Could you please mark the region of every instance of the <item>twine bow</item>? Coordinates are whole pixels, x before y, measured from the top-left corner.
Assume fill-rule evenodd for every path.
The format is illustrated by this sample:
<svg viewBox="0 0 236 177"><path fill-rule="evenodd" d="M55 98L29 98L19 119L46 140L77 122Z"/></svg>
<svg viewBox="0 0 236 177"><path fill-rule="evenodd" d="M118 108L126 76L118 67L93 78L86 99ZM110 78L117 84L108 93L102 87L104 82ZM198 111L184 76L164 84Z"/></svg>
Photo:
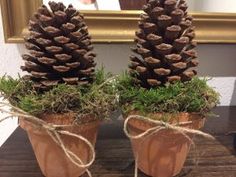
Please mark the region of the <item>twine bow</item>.
<svg viewBox="0 0 236 177"><path fill-rule="evenodd" d="M148 137L152 135L156 134L162 130L168 129L170 130L174 130L181 134L188 139L191 143L192 144L194 144L193 140L186 134L190 134L199 135L209 139L215 139L212 135L205 133L201 131L187 128L186 128L180 126L191 124L192 122L193 121L184 122L177 124L172 125L168 123L162 121L154 120L150 119L150 118L138 115L131 115L129 116L128 116L124 123L124 131L127 137L131 139L135 140L143 138L143 140L138 144L137 153L135 159L135 168L134 177L138 177L138 162L139 158L138 153L139 152L142 145L147 138ZM153 128L148 129L142 133L141 133L137 135L131 135L129 132L128 128L128 124L131 119L146 121L146 122L151 123L155 125Z"/></svg>
<svg viewBox="0 0 236 177"><path fill-rule="evenodd" d="M63 151L68 159L79 168L85 168L87 173L89 177L92 177L91 172L86 168L90 167L95 160L95 151L93 145L87 139L80 135L75 134L68 131L62 130L61 129L68 126L63 125L59 125L49 124L46 122L34 116L30 115L22 110L9 104L4 102L0 102L0 112L8 114L9 115L3 118L0 118L0 123L3 121L13 117L21 117L21 118L31 122L35 125L39 127L44 129L57 145L60 146ZM77 155L65 147L65 145L61 137L61 135L65 135L73 137L84 142L89 148L92 155L92 156L88 163L84 163ZM12 109L8 110L6 107L6 106Z"/></svg>

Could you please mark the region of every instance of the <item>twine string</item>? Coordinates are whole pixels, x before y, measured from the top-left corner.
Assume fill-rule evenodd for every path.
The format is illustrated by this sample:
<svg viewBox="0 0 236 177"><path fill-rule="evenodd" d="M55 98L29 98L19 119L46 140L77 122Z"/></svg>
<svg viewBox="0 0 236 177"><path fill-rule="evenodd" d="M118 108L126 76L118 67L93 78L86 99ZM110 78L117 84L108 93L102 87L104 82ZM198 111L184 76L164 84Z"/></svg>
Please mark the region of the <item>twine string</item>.
<svg viewBox="0 0 236 177"><path fill-rule="evenodd" d="M85 168L87 173L89 177L92 177L91 173L87 168L91 166L95 160L95 151L93 146L89 140L82 136L65 130L61 130L61 128L70 127L72 126L58 125L50 124L34 116L30 115L22 110L9 104L10 103L0 102L0 112L8 114L9 115L5 117L0 119L0 123L10 118L15 117L19 117L28 121L32 123L36 126L40 128L43 128L46 132L52 139L63 151L63 152L70 161L75 165L80 168ZM90 158L89 162L85 163L74 153L68 149L66 147L61 137L61 135L63 135L73 137L85 143L88 147L92 155Z"/></svg>
<svg viewBox="0 0 236 177"><path fill-rule="evenodd" d="M137 150L135 155L135 164L134 177L138 177L138 167L139 155L138 155L143 144L148 138L149 137L160 132L160 131L170 129L168 130L173 130L179 133L180 133L194 145L194 143L192 139L188 134L203 136L205 138L214 140L215 139L212 135L205 133L201 131L183 127L180 126L184 125L188 125L192 122L191 121L185 122L179 123L181 124L176 124L172 125L168 123L161 121L157 120L153 120L147 117L138 115L131 115L127 117L124 123L124 132L128 138L129 138L132 140L142 139L141 142L139 142ZM151 123L155 125L154 127L148 129L142 133L136 135L132 135L129 131L128 128L128 124L132 119L135 120L141 120L146 122Z"/></svg>

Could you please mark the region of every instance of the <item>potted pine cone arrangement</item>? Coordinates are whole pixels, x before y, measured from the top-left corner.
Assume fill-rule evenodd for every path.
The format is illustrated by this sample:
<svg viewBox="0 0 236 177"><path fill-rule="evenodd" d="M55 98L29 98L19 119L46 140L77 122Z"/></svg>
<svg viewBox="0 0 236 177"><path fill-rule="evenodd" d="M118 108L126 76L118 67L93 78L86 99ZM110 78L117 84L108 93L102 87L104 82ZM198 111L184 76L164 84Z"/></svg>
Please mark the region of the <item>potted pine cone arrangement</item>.
<svg viewBox="0 0 236 177"><path fill-rule="evenodd" d="M207 85L207 79L201 79L197 77L197 73L194 68L198 66L197 54L195 50L196 44L193 40L195 37L193 22L193 18L187 12L188 7L185 0L149 0L143 7L144 13L140 14L139 29L136 33L135 42L137 46L131 49L135 53L130 58L129 71L120 76L117 82L117 89L119 92L119 101L126 119L131 118L126 122L129 130L125 130L129 137L135 136L131 139L131 143L138 168L147 175L155 177L170 177L179 174L183 166L191 146L193 136L190 130L197 130L203 127L206 116L211 112L211 109L217 105L219 100L219 94ZM155 129L157 120L160 125ZM186 132L186 129L190 131Z"/></svg>
<svg viewBox="0 0 236 177"><path fill-rule="evenodd" d="M114 89L109 84L110 75L104 73L103 69L95 71L96 64L94 60L96 55L91 44L91 39L83 15L70 4L67 8L61 3L49 2L49 8L43 4L34 15L29 24L29 35L25 39L25 45L30 53L23 55L24 65L20 68L28 74L21 78L15 79L5 76L0 78L0 89L1 93L9 102L14 111L18 110L19 115L20 125L27 133L42 172L47 177L77 177L83 174L91 163L94 157L88 145L95 145L98 128L100 123L104 118L108 117L113 108L115 97L113 91ZM50 125L60 125L57 131L65 134L58 134L46 128ZM35 122L45 121L43 128L38 126ZM82 166L76 165L75 161ZM39 119L28 119L34 117ZM78 161L79 158L82 162Z"/></svg>

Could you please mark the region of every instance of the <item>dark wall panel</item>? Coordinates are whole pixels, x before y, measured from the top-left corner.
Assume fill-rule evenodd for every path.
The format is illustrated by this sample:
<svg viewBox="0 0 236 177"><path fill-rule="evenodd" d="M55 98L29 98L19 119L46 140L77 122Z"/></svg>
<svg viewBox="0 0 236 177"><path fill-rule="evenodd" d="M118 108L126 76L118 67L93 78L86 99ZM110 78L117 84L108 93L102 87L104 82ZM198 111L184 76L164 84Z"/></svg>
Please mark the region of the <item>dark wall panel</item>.
<svg viewBox="0 0 236 177"><path fill-rule="evenodd" d="M200 64L197 70L198 70L200 76L221 77L236 77L236 44L199 44L197 48L198 56L199 56ZM130 49L134 44L98 44L94 46L98 55L97 60L99 65L104 65L107 69L107 70L117 74L128 68L127 67L129 60L129 56L132 53Z"/></svg>

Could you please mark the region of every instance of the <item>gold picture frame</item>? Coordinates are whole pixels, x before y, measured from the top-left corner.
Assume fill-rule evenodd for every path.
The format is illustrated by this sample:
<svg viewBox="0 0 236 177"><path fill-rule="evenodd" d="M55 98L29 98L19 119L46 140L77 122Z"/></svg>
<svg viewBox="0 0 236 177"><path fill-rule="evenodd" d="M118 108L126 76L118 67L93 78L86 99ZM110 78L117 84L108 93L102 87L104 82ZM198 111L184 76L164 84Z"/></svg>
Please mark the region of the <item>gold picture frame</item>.
<svg viewBox="0 0 236 177"><path fill-rule="evenodd" d="M137 24L141 11L81 11L85 15L85 19L89 27L94 42L103 43L123 43L132 42L134 37L134 33L137 28ZM196 28L196 35L197 33L196 41L200 43L236 43L236 14L228 13L192 13L195 19L194 21ZM8 43L19 43L23 42L23 37L28 33L27 26L28 22L30 18L36 9L42 4L42 0L0 0L3 22L5 41Z"/></svg>

